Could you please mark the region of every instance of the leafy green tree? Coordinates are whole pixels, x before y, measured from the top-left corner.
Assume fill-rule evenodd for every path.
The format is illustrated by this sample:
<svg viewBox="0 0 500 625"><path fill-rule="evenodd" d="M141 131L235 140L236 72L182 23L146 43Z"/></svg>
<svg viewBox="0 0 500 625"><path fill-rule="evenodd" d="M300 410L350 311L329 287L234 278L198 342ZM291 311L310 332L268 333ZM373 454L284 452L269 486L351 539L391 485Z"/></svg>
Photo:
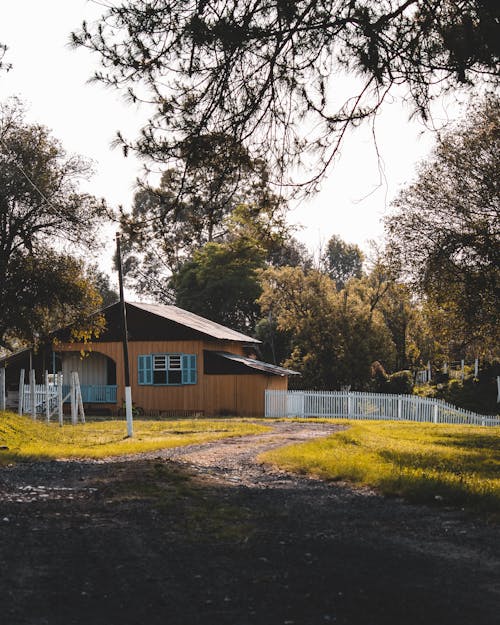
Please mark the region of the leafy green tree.
<svg viewBox="0 0 500 625"><path fill-rule="evenodd" d="M446 311L463 351L469 344L498 344L498 311L500 307L500 197L499 193L500 167L500 98L491 95L471 107L469 114L455 129L441 137L430 159L421 166L416 182L404 189L394 203L394 213L385 221L389 249L405 280L409 281L434 307Z"/></svg>
<svg viewBox="0 0 500 625"><path fill-rule="evenodd" d="M90 172L89 164L79 157L67 156L60 145L43 126L28 124L24 118L24 110L18 100L0 106L0 346L7 348L24 340L32 340L34 332L40 333L48 325L43 323L38 310L44 309L43 316L52 316L52 330L55 326L60 310L64 312L66 324L71 320L72 311L90 311L97 303L93 287L85 278L78 264L66 255L55 251L55 245L65 243L80 245L85 241L93 245L95 231L105 214L105 207L94 198L78 191L78 180ZM89 291L83 294L88 285Z"/></svg>
<svg viewBox="0 0 500 625"><path fill-rule="evenodd" d="M317 161L312 167L312 180L317 180L333 160L348 127L373 117L394 86L404 85L415 109L426 116L430 99L455 87L487 81L497 84L499 72L498 29L498 6L489 0L302 0L155 0L124 0L107 7L100 22L91 26L84 23L80 31L73 34L73 43L97 53L103 67L95 77L104 83L125 91L132 101L144 100L156 106L152 117L135 143L124 145L165 164L177 160L186 150L195 155L207 136L215 132L226 134L250 148L252 156L265 156L277 178L290 166L299 162L306 151L317 155ZM339 99L338 83L347 73L358 81L346 100Z"/></svg>
<svg viewBox="0 0 500 625"><path fill-rule="evenodd" d="M335 283L338 290L342 290L349 279L354 278L360 278L362 274L364 257L362 252L356 244L350 244L345 242L338 235L333 235L328 242L322 260L326 271L330 277Z"/></svg>
<svg viewBox="0 0 500 625"><path fill-rule="evenodd" d="M371 376L371 363L377 359L392 365L394 358L394 347L382 316L371 310L369 306L357 293L346 290L338 292L333 281L326 275L316 270L305 273L299 268L283 267L266 269L262 275L263 292L259 300L263 313L275 318L278 329L291 334L292 351L284 364L301 372L305 387L322 388L337 388L343 385L351 385L358 389L364 388L369 384Z"/></svg>
<svg viewBox="0 0 500 625"><path fill-rule="evenodd" d="M240 238L226 243L208 243L202 248L195 251L191 259L185 262L171 278L171 286L175 294L175 302L181 307L220 323L243 332L252 331L258 318L259 308L256 301L261 292L257 270L264 266L265 251Z"/></svg>
<svg viewBox="0 0 500 625"><path fill-rule="evenodd" d="M2 308L0 312L1 332L0 346L10 351L20 348L26 342L37 344L48 339L51 332L57 328L66 326L72 322L72 338L85 342L102 330L103 318L94 315L89 323L89 316L101 307L102 298L93 281L89 279L81 262L68 255L59 253L47 247L37 246L31 253L17 252L10 257L9 270L2 285Z"/></svg>
<svg viewBox="0 0 500 625"><path fill-rule="evenodd" d="M119 292L111 284L110 276L99 268L97 265L91 265L86 271L86 277L93 285L102 299L102 307L106 307L118 301L119 299Z"/></svg>
<svg viewBox="0 0 500 625"><path fill-rule="evenodd" d="M278 217L283 221L282 202L270 192L266 164L261 160L252 160L240 145L220 135L212 135L194 155L187 155L178 168L171 168L165 171L157 188L144 186L135 196L132 214L121 213L122 230L128 236L125 245L125 265L129 279L137 291L150 294L152 290L163 300L169 297L167 286L169 275L177 270L195 251L210 242L221 242L231 235L229 218L239 205L246 204L249 217L246 224L259 221L259 213L263 212L277 221Z"/></svg>

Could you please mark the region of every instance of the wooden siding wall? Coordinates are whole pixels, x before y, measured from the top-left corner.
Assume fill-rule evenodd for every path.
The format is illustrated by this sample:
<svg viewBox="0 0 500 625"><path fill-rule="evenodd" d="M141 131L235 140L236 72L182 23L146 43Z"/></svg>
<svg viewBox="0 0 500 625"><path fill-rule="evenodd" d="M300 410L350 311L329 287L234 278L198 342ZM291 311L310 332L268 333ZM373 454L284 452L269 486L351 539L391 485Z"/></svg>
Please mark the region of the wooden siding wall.
<svg viewBox="0 0 500 625"><path fill-rule="evenodd" d="M237 375L205 375L203 371L203 350L206 349L232 352L244 356L244 347L242 343L226 341L192 341L129 341L130 372L133 403L147 410L182 411L202 412L206 415L217 415L221 414L260 417L264 415L264 393L265 389L280 390L287 390L287 377L261 374ZM138 356L152 353L184 353L197 355L197 384L177 386L138 386ZM124 382L122 345L120 342L96 343L91 346L79 344L59 344L56 351L72 351L89 350L107 355L116 362L117 386L117 405L121 406L124 401Z"/></svg>

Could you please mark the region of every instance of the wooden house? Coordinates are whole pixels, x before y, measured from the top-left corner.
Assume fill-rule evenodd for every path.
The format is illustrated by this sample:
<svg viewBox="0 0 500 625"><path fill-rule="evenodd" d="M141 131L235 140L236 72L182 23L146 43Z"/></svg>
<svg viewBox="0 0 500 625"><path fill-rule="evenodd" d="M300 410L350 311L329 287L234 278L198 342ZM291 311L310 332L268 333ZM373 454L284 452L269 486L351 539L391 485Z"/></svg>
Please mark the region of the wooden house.
<svg viewBox="0 0 500 625"><path fill-rule="evenodd" d="M157 304L126 303L130 376L133 405L147 413L218 415L263 416L265 389L287 390L289 376L296 372L257 360L255 354L257 340L177 307ZM30 369L30 363L40 376L45 369L52 373L62 371L67 384L71 371L78 371L83 399L89 413L106 410L115 415L124 405L124 367L120 303L116 303L100 311L106 321L106 328L98 339L86 344L70 342L70 327L53 332L53 344L33 355L30 349L0 360L0 367L6 366L9 388L18 383L20 368Z"/></svg>

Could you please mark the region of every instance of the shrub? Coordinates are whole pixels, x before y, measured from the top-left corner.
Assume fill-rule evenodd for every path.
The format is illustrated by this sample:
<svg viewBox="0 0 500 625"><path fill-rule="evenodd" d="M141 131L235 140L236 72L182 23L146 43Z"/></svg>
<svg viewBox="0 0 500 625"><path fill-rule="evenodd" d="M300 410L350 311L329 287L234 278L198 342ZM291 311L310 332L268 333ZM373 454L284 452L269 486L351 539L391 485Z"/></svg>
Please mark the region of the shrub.
<svg viewBox="0 0 500 625"><path fill-rule="evenodd" d="M412 373L408 370L403 370L394 373L390 375L386 385L386 392L394 394L411 394L413 389L413 378Z"/></svg>

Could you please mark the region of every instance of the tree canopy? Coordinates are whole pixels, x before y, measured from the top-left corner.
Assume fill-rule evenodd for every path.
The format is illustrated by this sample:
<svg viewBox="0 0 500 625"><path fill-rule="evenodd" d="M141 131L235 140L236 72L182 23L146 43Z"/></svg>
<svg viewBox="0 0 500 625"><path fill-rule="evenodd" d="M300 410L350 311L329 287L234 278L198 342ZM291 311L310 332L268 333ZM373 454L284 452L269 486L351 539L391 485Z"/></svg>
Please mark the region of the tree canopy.
<svg viewBox="0 0 500 625"><path fill-rule="evenodd" d="M300 267L268 268L262 275L263 292L259 300L263 313L267 315L269 321L274 320L279 330L289 334L290 354L284 364L302 373L304 386L315 388L338 388L343 385L352 385L357 389L365 388L371 380L371 364L377 359L392 367L395 355L394 345L383 318L378 312L371 310L369 304L354 290L337 291L335 284L327 275L316 270L311 270L305 273Z"/></svg>
<svg viewBox="0 0 500 625"><path fill-rule="evenodd" d="M476 341L483 345L489 340L494 344L498 338L498 311L500 307L500 99L491 95L471 106L468 116L452 130L442 136L429 160L421 165L416 181L401 192L394 204L394 213L386 219L386 228L389 248L405 279L410 281L429 301L441 307L453 329L457 342L461 342L463 348Z"/></svg>
<svg viewBox="0 0 500 625"><path fill-rule="evenodd" d="M34 334L53 329L59 319L58 312L64 309L66 324L77 311L93 312L101 301L90 280L86 278L82 265L60 250L63 243L78 245L85 241L92 245L97 227L105 212L102 203L78 190L78 181L90 172L89 164L80 157L66 155L61 146L42 125L26 123L22 105L16 100L0 106L0 346L8 348L20 340L31 340Z"/></svg>
<svg viewBox="0 0 500 625"><path fill-rule="evenodd" d="M363 262L363 254L357 245L347 243L338 236L333 235L328 242L322 259L327 273L335 283L338 290L341 290L349 279L354 278L360 278L362 274Z"/></svg>
<svg viewBox="0 0 500 625"><path fill-rule="evenodd" d="M100 21L93 25L85 24L73 36L73 43L97 53L102 67L95 79L127 92L132 101L144 100L155 107L153 115L136 142L124 141L124 145L165 164L202 150L207 137L219 132L248 148L253 158L266 156L276 180L282 181L282 173L305 157L313 181L322 175L331 162L348 127L374 115L393 87L404 85L406 96L421 115L427 116L429 102L436 95L460 85L471 85L479 80L497 83L499 72L499 4L491 0L154 0L124 0L107 7ZM340 78L346 74L357 81L344 99Z"/></svg>

